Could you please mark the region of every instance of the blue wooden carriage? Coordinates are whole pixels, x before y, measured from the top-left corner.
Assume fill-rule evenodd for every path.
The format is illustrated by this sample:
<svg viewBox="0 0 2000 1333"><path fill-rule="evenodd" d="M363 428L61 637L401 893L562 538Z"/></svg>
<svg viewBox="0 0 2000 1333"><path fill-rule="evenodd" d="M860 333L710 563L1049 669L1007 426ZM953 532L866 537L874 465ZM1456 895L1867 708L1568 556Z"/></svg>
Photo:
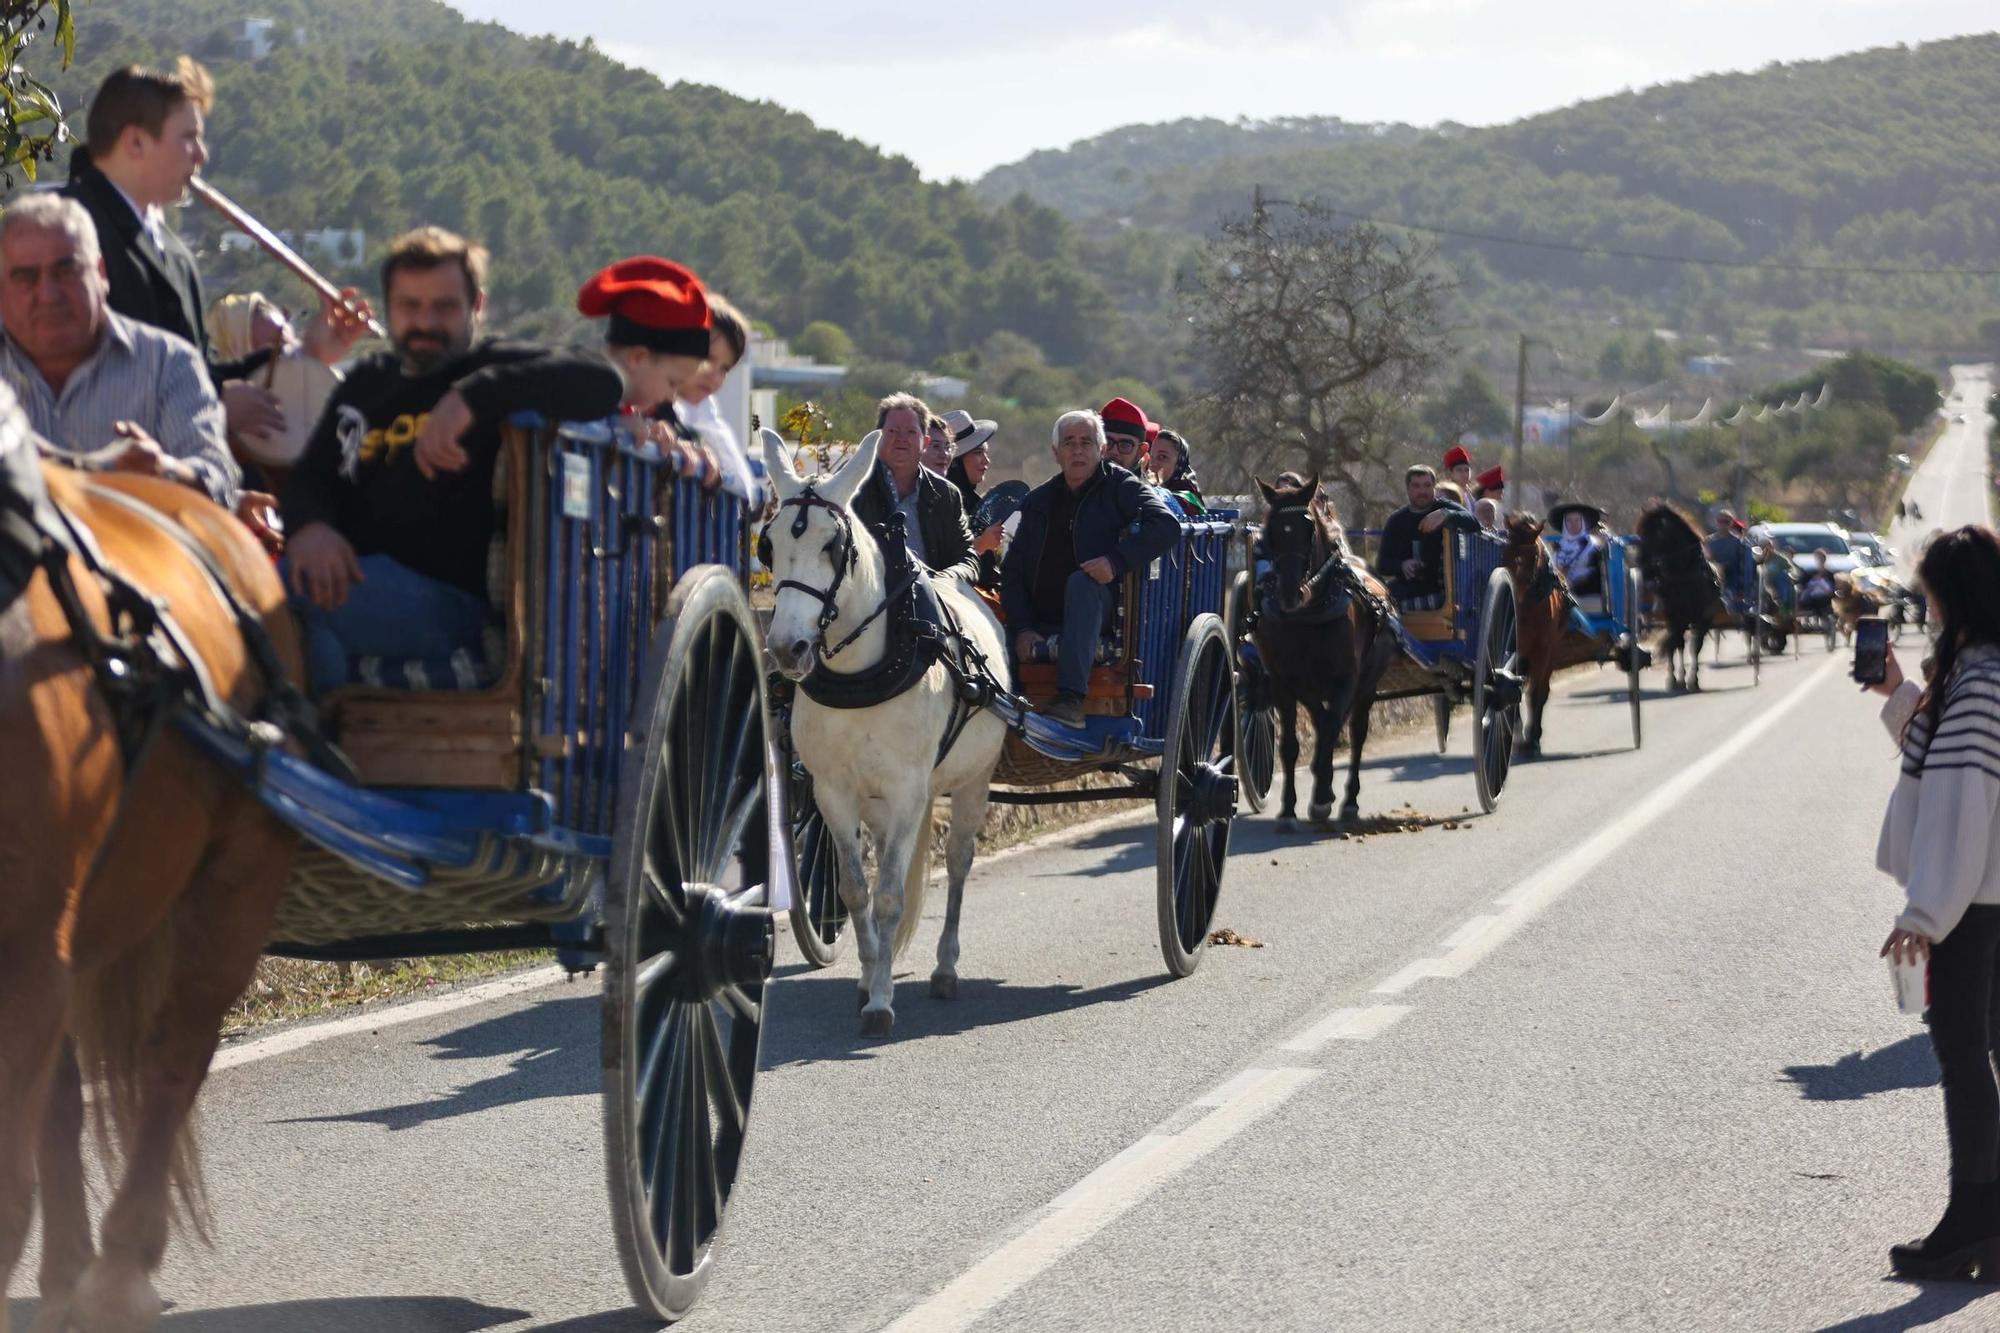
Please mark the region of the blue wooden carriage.
<svg viewBox="0 0 2000 1333"><path fill-rule="evenodd" d="M1173 550L1126 576L1116 615L1097 654L1085 702L1086 720L1081 730L1057 726L1026 710L1055 696L1055 666L1029 662L1017 668L1016 698L1000 705L1013 727L995 777L994 803L1043 804L1146 799L1155 804L1157 832L1156 906L1162 955L1172 975L1187 976L1199 966L1220 893L1237 797L1236 747L1238 728L1234 656L1222 621L1229 551L1238 529L1234 510L1182 520L1182 540ZM832 849L810 795L810 779L795 762L792 800L800 905L790 916L801 952L815 966L827 966L837 957L846 921Z"/></svg>
<svg viewBox="0 0 2000 1333"><path fill-rule="evenodd" d="M1612 665L1627 676L1626 692L1635 749L1643 744L1641 672L1651 659L1639 643L1643 600L1638 538L1630 536L1614 536L1606 543L1598 590L1576 594L1566 630L1558 642L1555 669L1592 662ZM1552 550L1559 539L1550 534L1542 539Z"/></svg>
<svg viewBox="0 0 2000 1333"><path fill-rule="evenodd" d="M470 690L354 688L335 693L323 706L333 736L357 772L335 777L277 748L252 752L198 723L190 729L304 836L270 951L340 961L548 946L574 971L605 967L601 1064L613 1230L635 1302L664 1319L685 1314L701 1290L737 1170L758 1065L775 916L792 901L783 786L773 760L760 637L747 600L748 537L759 497L700 486L623 423L550 428L525 420L510 426L494 483L504 521L494 547L495 641Z"/></svg>
<svg viewBox="0 0 2000 1333"><path fill-rule="evenodd" d="M1506 543L1492 534L1447 532L1442 594L1424 604L1400 607L1391 625L1399 647L1379 685L1375 700L1433 697L1440 752L1448 743L1450 711L1458 703L1470 703L1475 723L1475 777L1482 808L1491 812L1500 798L1522 730L1520 662L1517 643L1518 607L1511 579L1501 565ZM1245 528L1245 570L1237 575L1230 596L1243 695L1248 699L1239 747L1245 755L1245 793L1253 809L1262 809L1275 780L1276 714L1264 700L1261 665L1246 631L1256 586L1250 548L1256 529ZM1380 540L1380 530L1348 531L1364 543Z"/></svg>

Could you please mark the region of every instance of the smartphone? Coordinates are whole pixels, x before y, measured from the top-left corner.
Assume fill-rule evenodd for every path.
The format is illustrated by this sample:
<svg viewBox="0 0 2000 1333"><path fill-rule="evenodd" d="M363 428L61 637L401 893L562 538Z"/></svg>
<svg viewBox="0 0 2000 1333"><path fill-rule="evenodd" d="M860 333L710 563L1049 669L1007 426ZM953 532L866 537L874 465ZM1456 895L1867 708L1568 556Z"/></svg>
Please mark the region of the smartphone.
<svg viewBox="0 0 2000 1333"><path fill-rule="evenodd" d="M1870 616L1858 619L1854 643L1853 679L1862 684L1878 684L1886 680L1889 624L1884 618Z"/></svg>

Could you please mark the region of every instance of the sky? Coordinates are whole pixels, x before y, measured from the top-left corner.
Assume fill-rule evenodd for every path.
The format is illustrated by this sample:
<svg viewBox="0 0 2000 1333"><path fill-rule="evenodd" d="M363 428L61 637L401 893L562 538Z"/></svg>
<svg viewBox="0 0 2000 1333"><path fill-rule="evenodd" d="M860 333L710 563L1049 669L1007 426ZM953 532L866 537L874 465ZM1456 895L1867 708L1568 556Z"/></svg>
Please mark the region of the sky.
<svg viewBox="0 0 2000 1333"><path fill-rule="evenodd" d="M694 4L619 0L450 0L461 12L532 34L594 39L610 56L674 80L702 82L801 111L822 125L912 159L927 178L969 178L1040 148L1058 148L1122 125L1200 116L1226 119L1326 115L1361 121L1500 123L1577 101L1698 75L1990 30L1996 23L1994 0L1230 0L1195 5L1181 0L699 0Z"/></svg>

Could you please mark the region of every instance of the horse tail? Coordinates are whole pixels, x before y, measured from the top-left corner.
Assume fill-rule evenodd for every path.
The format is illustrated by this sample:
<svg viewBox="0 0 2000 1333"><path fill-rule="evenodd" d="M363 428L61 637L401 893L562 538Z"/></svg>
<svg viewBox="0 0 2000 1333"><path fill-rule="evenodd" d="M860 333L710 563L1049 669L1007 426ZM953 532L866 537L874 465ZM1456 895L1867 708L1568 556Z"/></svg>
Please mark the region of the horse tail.
<svg viewBox="0 0 2000 1333"><path fill-rule="evenodd" d="M140 1126L146 1071L159 1068L159 1054L153 1049L160 1014L169 997L176 958L175 931L166 924L147 933L131 950L82 979L72 1000L70 1027L91 1109L92 1123L108 1177L118 1179L128 1155L139 1147L133 1140ZM188 1089L189 1108L168 1155L168 1179L177 1217L203 1242L212 1242L215 1227L202 1173L194 1092Z"/></svg>
<svg viewBox="0 0 2000 1333"><path fill-rule="evenodd" d="M931 804L927 799L924 809L904 885L903 913L892 941L891 962L900 957L914 936L921 918L929 880L929 870L934 822L931 812Z"/></svg>

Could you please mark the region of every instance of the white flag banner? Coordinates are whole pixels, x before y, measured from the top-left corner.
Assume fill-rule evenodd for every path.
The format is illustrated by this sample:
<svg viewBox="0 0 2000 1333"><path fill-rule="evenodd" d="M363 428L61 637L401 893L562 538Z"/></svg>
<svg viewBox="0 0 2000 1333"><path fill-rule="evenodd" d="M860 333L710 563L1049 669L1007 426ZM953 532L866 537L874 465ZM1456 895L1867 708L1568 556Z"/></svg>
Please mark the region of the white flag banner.
<svg viewBox="0 0 2000 1333"><path fill-rule="evenodd" d="M1751 419L1750 410L1747 403L1740 405L1732 415L1724 420L1722 424L1740 427Z"/></svg>
<svg viewBox="0 0 2000 1333"><path fill-rule="evenodd" d="M1704 426L1710 424L1713 416L1714 400L1711 396L1704 403L1701 409L1693 417L1673 423L1677 426L1687 428Z"/></svg>
<svg viewBox="0 0 2000 1333"><path fill-rule="evenodd" d="M1823 410L1828 407L1831 401L1831 394L1830 381L1823 381L1818 397L1810 404L1811 410Z"/></svg>
<svg viewBox="0 0 2000 1333"><path fill-rule="evenodd" d="M1603 412L1593 417L1580 418L1581 423L1590 426L1599 426L1613 419L1622 409L1622 395L1617 395L1607 406Z"/></svg>

